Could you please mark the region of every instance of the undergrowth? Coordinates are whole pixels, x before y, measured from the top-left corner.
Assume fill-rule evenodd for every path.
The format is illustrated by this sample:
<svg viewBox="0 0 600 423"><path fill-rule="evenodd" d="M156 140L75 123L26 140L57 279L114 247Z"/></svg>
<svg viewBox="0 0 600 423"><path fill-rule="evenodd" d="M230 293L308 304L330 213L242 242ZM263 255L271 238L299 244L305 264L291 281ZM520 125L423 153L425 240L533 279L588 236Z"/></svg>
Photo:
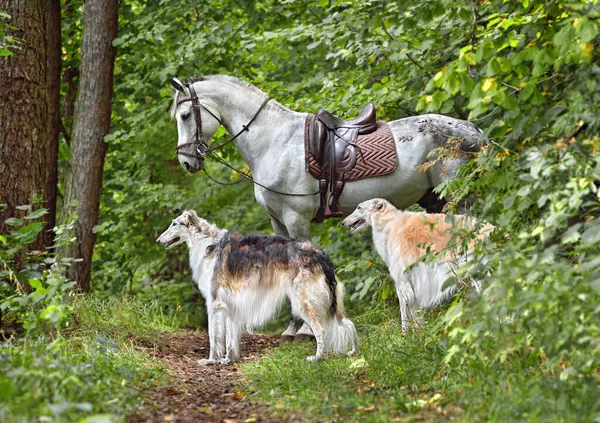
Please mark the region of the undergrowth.
<svg viewBox="0 0 600 423"><path fill-rule="evenodd" d="M164 384L168 379L164 370L151 356L154 337L158 332L174 330L173 319L164 315L156 304L143 303L135 299L99 299L92 296L87 296L72 299L73 314L60 335L42 334L14 338L0 343L0 422L29 422L33 421L64 422L94 421L113 422L123 421L139 404L141 387Z"/></svg>
<svg viewBox="0 0 600 423"><path fill-rule="evenodd" d="M246 377L246 391L250 392L250 398L259 399L280 415L299 414L311 421L378 422L397 421L487 421L592 422L597 414L598 383L592 378L573 380L561 378L557 373L540 370L540 357L514 356L503 363L486 369L466 366L455 368L445 361L450 344L443 332L444 311L429 316L426 324L418 330L401 335L398 309L381 308L353 319L361 336L361 347L357 357L331 355L325 360L309 364L305 358L313 353L314 345L306 343L290 343L272 351L255 362L246 363L241 367Z"/></svg>

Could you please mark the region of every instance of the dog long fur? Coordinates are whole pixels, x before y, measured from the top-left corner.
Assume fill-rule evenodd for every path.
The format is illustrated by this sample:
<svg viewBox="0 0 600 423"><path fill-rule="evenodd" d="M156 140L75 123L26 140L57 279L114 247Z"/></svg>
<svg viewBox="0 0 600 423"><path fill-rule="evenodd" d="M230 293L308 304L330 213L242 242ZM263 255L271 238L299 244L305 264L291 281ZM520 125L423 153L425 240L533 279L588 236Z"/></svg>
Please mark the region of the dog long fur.
<svg viewBox="0 0 600 423"><path fill-rule="evenodd" d="M401 309L402 329L406 330L411 322L415 322L415 312L417 308L433 309L454 295L457 289L457 284L443 289L444 283L452 271L451 264L456 261L463 263L468 257L468 252L458 254L448 251L438 256L438 260L432 263L418 262L426 253L428 247L433 253L440 253L445 249L452 238L456 238L457 229L473 226L474 220L461 216L454 216L454 222L449 222L445 214L414 213L400 211L385 199L373 199L359 204L356 210L343 221L344 225L352 228L353 232L368 226L372 228L373 242L376 250L387 266L394 281ZM473 248L475 243L493 229L492 225L485 225L474 240L469 243L469 251ZM477 283L474 288L479 288Z"/></svg>
<svg viewBox="0 0 600 423"><path fill-rule="evenodd" d="M209 320L210 355L208 360L200 360L199 364L230 363L238 360L240 356L240 339L242 330L260 327L270 320L280 309L286 298L290 300L293 314L301 318L310 325L317 342L317 354L306 359L311 360L322 358L324 351L343 353L354 354L357 347L357 334L352 321L346 318L343 309L343 286L335 277L334 266L325 252L306 241L299 241L277 236L232 234L200 218L192 211L187 211L173 221L170 227L157 239L158 243L171 247L185 241L189 248L193 278L205 298Z"/></svg>

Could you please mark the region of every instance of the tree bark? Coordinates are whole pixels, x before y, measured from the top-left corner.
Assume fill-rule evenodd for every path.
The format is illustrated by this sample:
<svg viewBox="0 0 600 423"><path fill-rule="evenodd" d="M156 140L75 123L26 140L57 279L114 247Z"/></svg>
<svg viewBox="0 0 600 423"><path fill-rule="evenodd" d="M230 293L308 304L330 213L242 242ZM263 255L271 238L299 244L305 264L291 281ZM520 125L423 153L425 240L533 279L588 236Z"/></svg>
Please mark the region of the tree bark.
<svg viewBox="0 0 600 423"><path fill-rule="evenodd" d="M58 157L59 137L61 121L60 114L60 89L61 67L61 7L60 0L48 0L47 37L47 83L48 119L47 168L45 194L46 206L48 210L48 217L44 235L46 245L51 245L54 237L51 229L56 225L56 215L58 172Z"/></svg>
<svg viewBox="0 0 600 423"><path fill-rule="evenodd" d="M62 102L62 118L61 129L68 145L70 145L72 130L72 120L74 113L74 107L77 94L77 85L79 74L79 68L73 64L78 62L78 53L79 49L69 45L69 41L64 44L68 54L65 58L65 67L62 78L65 90ZM79 6L79 1L72 0L64 2L62 11L65 22L70 25L68 30L63 34L66 40L76 40L78 35L74 22L77 18L75 8Z"/></svg>
<svg viewBox="0 0 600 423"><path fill-rule="evenodd" d="M117 36L118 0L85 1L83 15L82 51L80 70L79 92L76 100L70 158L61 218L65 218L75 212L78 218L75 228L76 241L71 248L71 257L82 260L72 264L71 273L80 290L88 292L90 285L92 252L96 237L92 230L98 219L104 160L107 148L104 138L110 127L115 51L111 43Z"/></svg>
<svg viewBox="0 0 600 423"><path fill-rule="evenodd" d="M46 0L0 0L0 9L12 16L10 24L18 29L12 34L21 39L20 49L14 51L12 56L0 58L0 203L6 204L6 209L0 216L0 233L4 234L10 232L12 228L4 223L7 218L22 214L16 207L20 205L31 204L34 199L43 200L47 173L47 132L48 113L46 81L47 54L45 49L46 43L46 29L47 7ZM30 247L36 249L43 249L46 245L43 237L39 237Z"/></svg>

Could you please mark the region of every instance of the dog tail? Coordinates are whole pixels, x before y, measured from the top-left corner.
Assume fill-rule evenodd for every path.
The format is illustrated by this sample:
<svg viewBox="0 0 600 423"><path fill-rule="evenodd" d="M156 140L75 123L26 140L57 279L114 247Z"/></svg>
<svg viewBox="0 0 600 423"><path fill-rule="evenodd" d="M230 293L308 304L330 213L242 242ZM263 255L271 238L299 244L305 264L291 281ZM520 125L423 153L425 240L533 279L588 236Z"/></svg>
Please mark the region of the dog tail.
<svg viewBox="0 0 600 423"><path fill-rule="evenodd" d="M335 289L336 293L332 307L334 311L324 325L324 338L325 350L345 354L352 355L356 353L358 346L358 336L353 322L345 316L343 308L343 300L344 296L343 289L343 284L336 279Z"/></svg>

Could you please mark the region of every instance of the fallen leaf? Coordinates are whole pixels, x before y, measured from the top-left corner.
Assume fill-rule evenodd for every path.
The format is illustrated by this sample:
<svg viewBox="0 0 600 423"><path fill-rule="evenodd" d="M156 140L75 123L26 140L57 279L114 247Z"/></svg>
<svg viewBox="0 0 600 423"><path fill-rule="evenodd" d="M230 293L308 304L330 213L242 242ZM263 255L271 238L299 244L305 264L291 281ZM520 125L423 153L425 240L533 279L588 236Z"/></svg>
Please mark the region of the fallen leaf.
<svg viewBox="0 0 600 423"><path fill-rule="evenodd" d="M286 406L282 403L278 403L276 406L277 409L284 409L285 407Z"/></svg>
<svg viewBox="0 0 600 423"><path fill-rule="evenodd" d="M236 391L234 398L237 400L241 400L247 395L242 391L238 391L237 393Z"/></svg>
<svg viewBox="0 0 600 423"><path fill-rule="evenodd" d="M441 398L441 396L438 392L437 394L435 394L432 398L428 400L428 403L431 404L435 402Z"/></svg>
<svg viewBox="0 0 600 423"><path fill-rule="evenodd" d="M166 416L164 416L164 420L167 421L172 421L174 420L174 416L170 415Z"/></svg>

